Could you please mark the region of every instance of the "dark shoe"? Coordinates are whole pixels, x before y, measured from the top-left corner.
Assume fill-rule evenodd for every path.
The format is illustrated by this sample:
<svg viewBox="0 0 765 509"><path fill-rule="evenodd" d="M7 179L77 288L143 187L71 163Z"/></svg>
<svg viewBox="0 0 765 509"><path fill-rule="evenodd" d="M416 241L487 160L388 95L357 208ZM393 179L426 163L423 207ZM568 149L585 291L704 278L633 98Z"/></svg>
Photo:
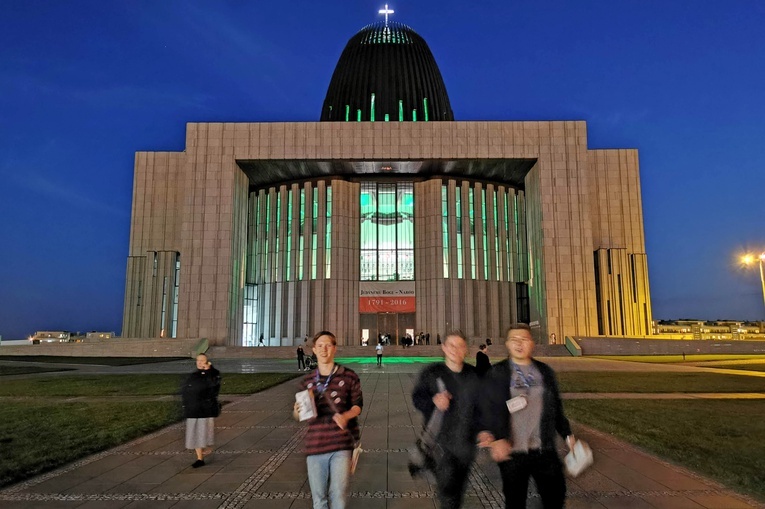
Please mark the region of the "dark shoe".
<svg viewBox="0 0 765 509"><path fill-rule="evenodd" d="M192 468L197 468L201 467L205 465L205 461L204 460L200 460L198 459L192 465L191 464Z"/></svg>

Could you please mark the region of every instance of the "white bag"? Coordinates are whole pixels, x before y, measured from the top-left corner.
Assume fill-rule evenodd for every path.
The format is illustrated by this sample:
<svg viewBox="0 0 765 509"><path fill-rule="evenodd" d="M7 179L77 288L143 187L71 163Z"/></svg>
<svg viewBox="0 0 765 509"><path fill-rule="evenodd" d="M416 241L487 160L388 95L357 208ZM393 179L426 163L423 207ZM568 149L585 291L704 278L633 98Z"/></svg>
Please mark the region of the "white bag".
<svg viewBox="0 0 765 509"><path fill-rule="evenodd" d="M577 440L574 445L564 459L564 463L567 473L572 477L576 477L589 467L593 462L593 454L591 449L587 443L581 440Z"/></svg>

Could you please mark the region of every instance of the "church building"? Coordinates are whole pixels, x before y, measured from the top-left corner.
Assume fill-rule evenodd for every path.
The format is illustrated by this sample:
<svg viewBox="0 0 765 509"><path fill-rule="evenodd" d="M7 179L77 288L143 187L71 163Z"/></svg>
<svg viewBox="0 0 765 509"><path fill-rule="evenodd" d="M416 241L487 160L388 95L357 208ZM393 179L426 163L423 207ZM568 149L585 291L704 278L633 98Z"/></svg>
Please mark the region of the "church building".
<svg viewBox="0 0 765 509"><path fill-rule="evenodd" d="M633 149L590 149L586 121L463 121L455 120L445 84L429 46L411 27L389 20L386 6L385 20L369 25L351 37L339 59L316 122L188 123L183 152L137 152L122 337L131 338L207 338L212 345L256 346L261 338L267 346L290 346L323 329L334 331L340 344L357 345L387 334L395 344L404 336L427 331L433 338L455 328L478 340L501 337L512 322L531 323L537 343L562 342L565 336L643 336L651 333L651 312L637 151Z"/></svg>

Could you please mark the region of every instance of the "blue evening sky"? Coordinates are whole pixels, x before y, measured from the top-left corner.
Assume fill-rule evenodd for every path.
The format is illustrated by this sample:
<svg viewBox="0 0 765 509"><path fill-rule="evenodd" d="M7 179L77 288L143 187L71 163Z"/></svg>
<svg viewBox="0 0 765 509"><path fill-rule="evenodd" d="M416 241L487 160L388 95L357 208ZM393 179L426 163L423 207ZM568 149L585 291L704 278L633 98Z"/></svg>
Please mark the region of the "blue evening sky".
<svg viewBox="0 0 765 509"><path fill-rule="evenodd" d="M0 335L7 339L23 337L41 329L120 331L131 208L134 152L184 150L185 122L316 121L336 62L350 36L377 19L384 2L367 0L284 1L204 0L3 0L0 6ZM745 249L765 250L765 6L758 0L670 2L664 0L390 1L394 19L409 25L427 41L440 67L457 120L587 120L590 148L637 148L640 152L642 192L654 318L763 319L765 314L757 271L738 268L734 257Z"/></svg>

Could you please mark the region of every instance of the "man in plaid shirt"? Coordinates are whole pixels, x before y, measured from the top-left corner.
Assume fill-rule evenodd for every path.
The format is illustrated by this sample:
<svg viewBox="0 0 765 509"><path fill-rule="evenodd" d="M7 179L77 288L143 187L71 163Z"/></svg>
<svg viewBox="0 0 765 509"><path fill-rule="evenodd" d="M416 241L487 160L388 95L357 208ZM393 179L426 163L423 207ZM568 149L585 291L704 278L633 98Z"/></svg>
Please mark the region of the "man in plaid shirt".
<svg viewBox="0 0 765 509"><path fill-rule="evenodd" d="M336 338L331 332L321 331L313 337L313 350L317 357L318 368L306 375L301 382L301 390L311 390L317 409L317 416L309 420L305 443L305 447L309 484L311 488L314 509L345 509L347 502L352 453L354 448L360 437L358 420L363 404L363 398L359 376L351 369L337 365L334 361L336 350ZM296 401L293 415L297 420L300 410L300 406Z"/></svg>

